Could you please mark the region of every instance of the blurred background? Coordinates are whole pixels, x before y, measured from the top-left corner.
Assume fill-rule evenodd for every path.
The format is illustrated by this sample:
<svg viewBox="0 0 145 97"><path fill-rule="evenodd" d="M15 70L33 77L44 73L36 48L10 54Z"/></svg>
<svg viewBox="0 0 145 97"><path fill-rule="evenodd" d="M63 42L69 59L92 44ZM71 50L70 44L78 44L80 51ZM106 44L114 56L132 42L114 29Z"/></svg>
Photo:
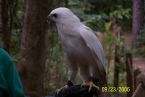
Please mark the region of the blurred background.
<svg viewBox="0 0 145 97"><path fill-rule="evenodd" d="M9 52L12 56L17 66L19 72L27 95L31 95L33 97L37 97L32 95L39 95L38 97L44 95L52 94L56 89L61 87L66 84L67 80L67 69L63 59L63 52L58 34L55 25L47 24L46 21L47 16L51 10L58 7L63 6L70 8L80 19L83 23L91 28L100 40L104 48L105 53L106 57L106 69L108 82L109 86L127 86L131 87L131 92L127 95L131 96L134 90L135 85L135 76L134 72L139 69L144 70L145 66L145 24L144 20L145 10L145 0L23 0L0 0L0 46ZM82 84L78 76L75 83Z"/></svg>

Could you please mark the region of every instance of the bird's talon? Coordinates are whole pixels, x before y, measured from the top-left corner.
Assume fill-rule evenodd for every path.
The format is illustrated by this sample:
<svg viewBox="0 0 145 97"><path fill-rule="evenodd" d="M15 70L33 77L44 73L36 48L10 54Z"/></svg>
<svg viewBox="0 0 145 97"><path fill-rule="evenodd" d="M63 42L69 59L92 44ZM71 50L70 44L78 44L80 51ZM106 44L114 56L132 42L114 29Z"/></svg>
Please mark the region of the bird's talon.
<svg viewBox="0 0 145 97"><path fill-rule="evenodd" d="M89 93L93 87L97 89L98 91L99 89L99 87L95 85L92 81L89 82L85 84L82 84L82 86L89 86Z"/></svg>

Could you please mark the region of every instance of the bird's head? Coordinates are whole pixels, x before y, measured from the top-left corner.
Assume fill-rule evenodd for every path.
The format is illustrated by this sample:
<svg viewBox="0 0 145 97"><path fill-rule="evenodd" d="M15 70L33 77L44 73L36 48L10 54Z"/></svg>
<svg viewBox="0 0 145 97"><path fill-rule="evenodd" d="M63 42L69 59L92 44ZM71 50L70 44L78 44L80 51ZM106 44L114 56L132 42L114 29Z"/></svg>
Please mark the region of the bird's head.
<svg viewBox="0 0 145 97"><path fill-rule="evenodd" d="M48 16L48 21L51 20L56 23L67 24L67 23L71 23L76 22L74 23L79 22L80 22L79 18L69 9L64 7L58 7L60 8L55 8L57 9L52 10Z"/></svg>

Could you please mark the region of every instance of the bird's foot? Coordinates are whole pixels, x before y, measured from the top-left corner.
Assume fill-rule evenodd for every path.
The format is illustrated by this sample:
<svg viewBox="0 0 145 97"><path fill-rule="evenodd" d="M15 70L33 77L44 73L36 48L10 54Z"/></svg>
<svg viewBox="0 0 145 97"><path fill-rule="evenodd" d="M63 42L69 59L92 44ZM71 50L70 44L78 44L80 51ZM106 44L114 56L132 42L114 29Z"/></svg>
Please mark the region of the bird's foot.
<svg viewBox="0 0 145 97"><path fill-rule="evenodd" d="M95 85L92 81L87 82L89 83L82 84L82 86L89 86L89 93L93 87L97 89L98 90L99 90L99 86Z"/></svg>

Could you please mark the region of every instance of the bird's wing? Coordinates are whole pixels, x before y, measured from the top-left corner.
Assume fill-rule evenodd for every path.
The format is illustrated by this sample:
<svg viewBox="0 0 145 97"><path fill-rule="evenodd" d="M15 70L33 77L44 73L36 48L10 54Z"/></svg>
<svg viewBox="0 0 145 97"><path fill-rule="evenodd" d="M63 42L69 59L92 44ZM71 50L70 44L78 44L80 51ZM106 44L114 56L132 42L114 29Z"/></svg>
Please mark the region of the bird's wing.
<svg viewBox="0 0 145 97"><path fill-rule="evenodd" d="M105 68L105 57L104 53L103 48L100 42L90 28L89 28L85 26L82 28L81 29L80 34L82 38L85 42L88 47L89 47L93 54L94 53L96 55L99 60L99 64L100 62L102 66L103 65Z"/></svg>

